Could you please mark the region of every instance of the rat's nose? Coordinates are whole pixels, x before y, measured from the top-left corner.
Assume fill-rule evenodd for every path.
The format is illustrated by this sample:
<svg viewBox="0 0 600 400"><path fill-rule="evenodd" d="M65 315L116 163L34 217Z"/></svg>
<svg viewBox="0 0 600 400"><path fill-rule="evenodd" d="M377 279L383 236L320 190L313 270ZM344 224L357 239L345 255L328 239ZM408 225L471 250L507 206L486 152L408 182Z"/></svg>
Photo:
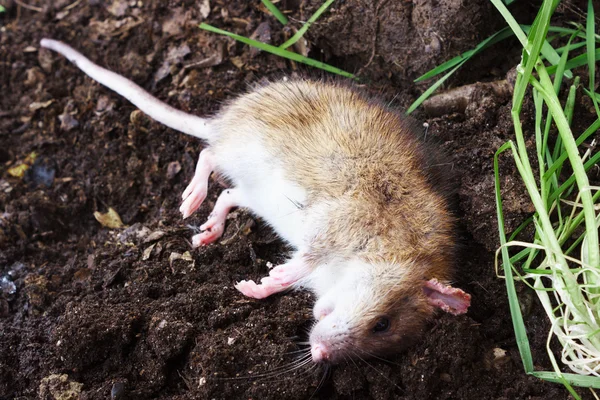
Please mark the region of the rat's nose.
<svg viewBox="0 0 600 400"><path fill-rule="evenodd" d="M311 350L312 358L314 362L319 362L327 360L329 358L329 354L325 346L321 344L316 344L312 345Z"/></svg>

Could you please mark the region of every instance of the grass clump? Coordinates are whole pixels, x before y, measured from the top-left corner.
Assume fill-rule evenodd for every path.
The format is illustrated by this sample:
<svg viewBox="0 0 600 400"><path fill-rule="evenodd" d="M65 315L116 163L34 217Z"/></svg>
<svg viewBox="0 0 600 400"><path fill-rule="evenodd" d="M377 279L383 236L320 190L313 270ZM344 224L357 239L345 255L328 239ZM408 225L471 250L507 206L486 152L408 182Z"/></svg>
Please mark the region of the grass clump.
<svg viewBox="0 0 600 400"><path fill-rule="evenodd" d="M600 118L576 138L571 128L576 95L581 78L576 77L569 86L568 95L563 108L557 96L569 69L574 67L582 58L568 59L571 51L585 46L590 89L585 91L592 99L596 107L594 79L597 37L594 32L594 17L591 0L589 4L586 26L562 32L570 35L567 45L561 48L559 60L550 68L550 60L541 53L550 31L550 19L560 0L545 0L527 35L500 0L491 0L505 19L523 47L522 61L518 66L511 113L515 131L515 141L509 141L500 148L494 158L496 197L501 246L500 250L512 318L518 346L526 372L543 379L563 383L575 398L580 398L573 386L600 388L600 253L598 231L600 219L596 211L599 207L600 188L591 186L586 172L600 160L600 154L580 150L579 146L600 128ZM510 151L535 209L535 214L521 228L528 224L534 224L535 235L531 244L514 240L520 229L508 238L504 228L498 156L505 151ZM535 371L527 334L515 287L515 280L522 281L535 291L551 323L547 341L547 349L554 371ZM536 158L530 160L525 142L521 120L521 109L529 87L535 108L535 134ZM553 338L562 346L560 361L574 373L564 372L550 348ZM559 132L554 145L550 146L550 131L553 124ZM520 252L511 256L508 250L512 247L523 248ZM566 161L572 174L564 173ZM574 42L583 37L585 45ZM537 163L537 173L531 163Z"/></svg>
<svg viewBox="0 0 600 400"><path fill-rule="evenodd" d="M600 162L600 153L582 149L582 144L600 129L600 94L595 92L595 64L600 58L600 36L596 34L593 3L589 0L585 26L559 27L550 25L550 19L560 0L544 0L533 25L519 25L506 7L511 1L491 0L509 26L484 40L475 48L449 60L418 78L417 82L443 75L412 104L407 113L414 111L461 66L476 54L505 39L515 36L523 46L522 59L517 68L517 76L513 94L511 114L516 138L501 146L494 158L496 200L501 246L498 252L501 256L514 330L525 371L539 378L564 384L576 399L580 398L573 386L600 388L600 253L598 231L600 224L600 187L590 186L587 171ZM510 151L536 212L507 238L504 226L499 170L499 155ZM552 371L535 371L526 329L515 287L515 281L521 281L534 290L551 323L547 341L547 350L553 367ZM571 70L584 65L588 68L588 87L582 91L591 98L598 117L585 131L575 137L571 127L578 89L582 86L580 77L574 77ZM535 109L535 158L529 159L521 121L522 106L530 91ZM514 240L530 223L535 227L535 237L530 243ZM561 345L560 364L549 346L554 338ZM557 98L561 88L567 86L568 92L564 107ZM568 39L567 44L557 48L551 46L559 38ZM554 125L559 132L551 147L551 129ZM585 50L584 54L572 56L579 49ZM520 249L515 255L508 251L512 248ZM564 365L573 372L564 372Z"/></svg>

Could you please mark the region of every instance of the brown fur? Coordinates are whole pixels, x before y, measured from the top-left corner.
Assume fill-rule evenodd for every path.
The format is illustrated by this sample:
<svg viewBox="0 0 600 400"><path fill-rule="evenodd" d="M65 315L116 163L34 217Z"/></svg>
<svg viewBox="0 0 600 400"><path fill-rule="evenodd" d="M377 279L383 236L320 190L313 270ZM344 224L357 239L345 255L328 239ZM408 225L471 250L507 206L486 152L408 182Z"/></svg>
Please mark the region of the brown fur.
<svg viewBox="0 0 600 400"><path fill-rule="evenodd" d="M450 267L454 249L453 219L444 198L432 187L425 163L427 156L422 142L417 139L403 118L379 104L370 101L352 89L333 84L309 81L276 82L239 98L223 112L223 118L233 125L261 122L257 134L263 136L265 145L275 159L284 160L283 166L289 179L308 189L307 207L319 201L327 201L331 203L324 229L312 242L310 256L315 265L333 255L347 257L358 255L368 262L397 265L413 263L424 270L413 271L418 279L437 278L444 281L450 278ZM244 142L243 138L224 135L223 142Z"/></svg>

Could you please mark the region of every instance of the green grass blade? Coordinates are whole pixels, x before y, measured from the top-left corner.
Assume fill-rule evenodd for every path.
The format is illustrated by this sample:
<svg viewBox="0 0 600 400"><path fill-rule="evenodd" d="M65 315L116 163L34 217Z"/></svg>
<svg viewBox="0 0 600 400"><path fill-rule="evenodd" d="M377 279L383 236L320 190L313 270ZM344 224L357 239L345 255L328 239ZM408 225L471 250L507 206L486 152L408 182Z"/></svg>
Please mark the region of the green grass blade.
<svg viewBox="0 0 600 400"><path fill-rule="evenodd" d="M567 118L569 125L572 125L572 119L573 121L577 87L578 89L580 79L579 76L575 77L575 78L573 83L569 89L569 92L565 106L564 113Z"/></svg>
<svg viewBox="0 0 600 400"><path fill-rule="evenodd" d="M518 23L503 3L499 0L490 0L492 3L498 10L518 39L525 48L527 43L527 38L525 34Z"/></svg>
<svg viewBox="0 0 600 400"><path fill-rule="evenodd" d="M567 190L571 186L575 183L575 176L573 175L567 179L556 191L551 194L548 200L550 203L558 199L561 194ZM592 167L597 164L600 160L600 152L596 153L596 154L586 161L583 167L586 172Z"/></svg>
<svg viewBox="0 0 600 400"><path fill-rule="evenodd" d="M517 236L517 235L530 225L533 221L533 217L529 217L515 229L508 239L508 241L513 241Z"/></svg>
<svg viewBox="0 0 600 400"><path fill-rule="evenodd" d="M562 79L565 75L566 65L568 60L568 56L571 50L572 44L571 44L575 37L578 31L571 35L567 43L563 48L564 49L561 54L559 61L555 64L557 69L555 73L554 85L555 93L558 94L562 83ZM572 73L571 76L567 76L568 78L572 78Z"/></svg>
<svg viewBox="0 0 600 400"><path fill-rule="evenodd" d="M543 146L544 139L541 127L542 127L543 98L536 89L532 91L534 100L535 110L535 124L534 122L535 135L536 153L538 161L540 180L540 190L542 197L545 203L547 192L547 182L542 179L546 165L544 160L545 150Z"/></svg>
<svg viewBox="0 0 600 400"><path fill-rule="evenodd" d="M552 271L546 270L533 269L523 268L523 272L524 272L531 275L535 275L546 276L551 275L554 273ZM552 290L549 288L548 288L548 289Z"/></svg>
<svg viewBox="0 0 600 400"><path fill-rule="evenodd" d="M553 65L557 65L560 61L560 57L557 51L551 45L548 40L544 39L544 43L542 44L541 53L544 59L546 59L549 63ZM520 25L524 32L531 37L530 31L532 27L525 25ZM573 77L570 71L563 72L566 77L570 79Z"/></svg>
<svg viewBox="0 0 600 400"><path fill-rule="evenodd" d="M576 90L579 83L579 77L576 77L573 85L571 85L565 106L564 112L568 122L570 126L571 124L574 110L576 94ZM562 152L563 154L562 140L559 135L556 140L553 156L553 159L559 159ZM555 175L558 177L560 176L561 168L559 167Z"/></svg>
<svg viewBox="0 0 600 400"><path fill-rule="evenodd" d="M461 67L466 60L464 60L453 68L453 69L441 78L426 90L418 99L414 101L406 112L407 115L411 113L423 103L426 99L430 97L432 93L448 79L457 69Z"/></svg>
<svg viewBox="0 0 600 400"><path fill-rule="evenodd" d="M545 59L553 65L558 65L561 59L556 50L546 41L545 41L542 46L541 52ZM572 72L563 68L561 73L568 78L571 79L573 78ZM558 66L557 69L558 72Z"/></svg>
<svg viewBox="0 0 600 400"><path fill-rule="evenodd" d="M510 257L510 261L511 265L514 265L526 258L529 258L533 252L533 257L534 257L538 254L536 250L537 249L533 249L527 248L520 251L516 254ZM526 268L522 268L525 272L529 273Z"/></svg>
<svg viewBox="0 0 600 400"><path fill-rule="evenodd" d="M554 90L556 94L558 94L562 83L570 48L571 43L574 38L579 32L577 29L571 36L565 48L557 65L557 70L554 79ZM548 145L548 141L551 125L553 120L552 115L549 110L547 114L542 146L545 152L547 167L550 168L553 166L554 162L559 156L559 154L551 154ZM551 177L551 188L558 189L558 174L553 174ZM561 140L559 135L556 140L555 148L561 148ZM548 192L544 192L543 194L546 201L547 201ZM546 178L544 180L545 172L542 176L542 182L546 182ZM550 189L547 186L546 189Z"/></svg>
<svg viewBox="0 0 600 400"><path fill-rule="evenodd" d="M579 77L575 77L574 83L570 88L568 97L565 106L564 112L567 119L569 125L571 125L572 120L574 111L576 96L576 90L579 84ZM562 154L566 154L563 147L562 143L562 139L560 135L557 136L555 145L553 159L559 159ZM559 163L556 171L553 176L553 182L556 182L560 176L562 171L562 163ZM548 118L551 118L550 112L548 112L549 116ZM548 164L551 166L553 164Z"/></svg>
<svg viewBox="0 0 600 400"><path fill-rule="evenodd" d="M549 32L559 33L567 35L573 34L574 32L578 31L577 37L581 38L582 39L586 39L586 35L583 32L583 27L579 24L574 24L575 28L576 29L571 28L567 28L554 26L550 26L548 30L549 30ZM596 36L596 40L600 40L600 35L594 35Z"/></svg>
<svg viewBox="0 0 600 400"><path fill-rule="evenodd" d="M570 51L575 50L580 48L586 46L586 42L577 42L579 43L574 43L560 47L556 48L556 50L559 54L563 55L562 54L566 49L568 46Z"/></svg>
<svg viewBox="0 0 600 400"><path fill-rule="evenodd" d="M588 138L593 134L600 129L600 117L589 126L576 140L577 147L579 146ZM552 166L548 168L544 175L543 179L548 179L550 175L554 173L564 162L568 157L567 153L562 153L560 157L556 160L554 162Z"/></svg>
<svg viewBox="0 0 600 400"><path fill-rule="evenodd" d="M524 57L524 61L526 61L525 67L523 72L523 76L527 77L531 76L532 72L538 61L538 58L544 44L546 43L545 38L547 34L547 30L552 12L552 1L544 1L542 8L535 20L532 26L530 34L525 47ZM514 98L517 99L517 109L520 110L527 85L525 81L520 87ZM524 143L518 143L520 151L525 149ZM528 163L528 159L526 155L524 156L523 161ZM530 40L531 36L533 36L533 40Z"/></svg>
<svg viewBox="0 0 600 400"><path fill-rule="evenodd" d="M592 0L588 0L588 7L586 25L586 34L587 60L589 72L589 89L591 92L595 92L595 60L594 56L595 52L595 42L594 38L595 30L594 9ZM596 100L595 96L591 96L592 100L598 116L600 117L600 109Z"/></svg>
<svg viewBox="0 0 600 400"><path fill-rule="evenodd" d="M266 7L278 20L282 25L286 25L288 23L288 19L273 3L269 0L262 0L263 3Z"/></svg>
<svg viewBox="0 0 600 400"><path fill-rule="evenodd" d="M579 226L583 220L584 214L581 210L578 215L574 218L568 229L563 233L563 237L561 243L562 244L570 239L574 232ZM565 252L565 254L569 254L575 250L578 245L583 239L585 235L581 235ZM593 197L594 202L597 202L600 197L600 191L597 191Z"/></svg>
<svg viewBox="0 0 600 400"><path fill-rule="evenodd" d="M495 33L481 42L473 49L465 52L443 63L422 75L413 82L423 81L431 78L444 72L458 64L469 59L476 54L494 44L514 35L514 33L509 28L505 28Z"/></svg>
<svg viewBox="0 0 600 400"><path fill-rule="evenodd" d="M497 150L494 157L495 200L496 199L498 225L501 244L501 251L507 292L514 330L517 343L525 371L530 374L534 369L532 356L526 330L523 319L521 310L516 292L508 248L504 245L507 243L506 238L501 193L499 167L499 155L505 151L511 149L515 152L514 146L511 142L507 142Z"/></svg>
<svg viewBox="0 0 600 400"><path fill-rule="evenodd" d="M583 386L595 388L600 390L600 381L597 377L591 376L585 376L569 373L562 373L563 378L572 385L579 386ZM555 372L537 371L531 374L532 375L545 380L558 383L563 383L561 379L557 376Z"/></svg>
<svg viewBox="0 0 600 400"><path fill-rule="evenodd" d="M250 39L212 26L202 22L199 26L202 29L215 33L227 36L245 44L249 45L278 56L302 63L333 73L349 78L356 79L354 75L350 73L322 62L282 49L278 47Z"/></svg>
<svg viewBox="0 0 600 400"><path fill-rule="evenodd" d="M588 90L584 88L584 92L590 97L595 97L596 101L600 101L600 94L595 92L593 92L593 93Z"/></svg>
<svg viewBox="0 0 600 400"><path fill-rule="evenodd" d="M518 262L519 262L525 258L530 256L530 253L535 253L537 256L537 252L533 249L532 249L527 248L522 250L510 258L510 263L514 265ZM524 269L525 272L529 272L527 271Z"/></svg>
<svg viewBox="0 0 600 400"><path fill-rule="evenodd" d="M570 70L587 64L590 56L586 53L573 58L568 61L565 67L568 70ZM549 66L546 71L550 74L555 74L557 67L555 66ZM600 49L596 49L594 55L593 59L596 61L600 60Z"/></svg>
<svg viewBox="0 0 600 400"><path fill-rule="evenodd" d="M533 69L545 40L545 32L543 35L538 32L540 21L549 21L551 10L553 5L549 2L545 1L540 12L531 27L530 36L533 36L533 42L528 39L521 27L505 6L500 0L491 0L515 34L521 43L524 49L523 54L523 60L520 65L523 70L517 75L529 77ZM513 94L513 111L519 114L527 87L527 81L517 79ZM543 30L547 31L549 24L543 24ZM520 143L517 148L524 149ZM526 156L523 160L528 162ZM521 66L524 62L526 67Z"/></svg>
<svg viewBox="0 0 600 400"><path fill-rule="evenodd" d="M568 56L572 48L571 43L577 33L573 33L564 47L564 51L562 52L561 57L559 61L556 65L556 69L554 82L554 89L556 94L558 94L562 83L562 78L566 69L566 65L568 60Z"/></svg>
<svg viewBox="0 0 600 400"><path fill-rule="evenodd" d="M279 47L283 49L287 49L299 40L306 32L310 27L331 5L335 0L328 0L323 4L319 8L299 30L288 40Z"/></svg>

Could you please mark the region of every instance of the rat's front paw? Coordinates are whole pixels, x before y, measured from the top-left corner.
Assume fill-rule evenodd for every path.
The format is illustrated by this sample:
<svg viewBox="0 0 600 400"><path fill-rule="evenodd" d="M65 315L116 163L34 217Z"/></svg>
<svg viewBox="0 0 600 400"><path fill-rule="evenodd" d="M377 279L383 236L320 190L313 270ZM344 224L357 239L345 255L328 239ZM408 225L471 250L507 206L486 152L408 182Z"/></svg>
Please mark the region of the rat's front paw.
<svg viewBox="0 0 600 400"><path fill-rule="evenodd" d="M220 233L212 230L210 231L205 231L192 237L192 243L193 247L198 247L207 245L212 243L220 237L222 233L222 229Z"/></svg>
<svg viewBox="0 0 600 400"><path fill-rule="evenodd" d="M277 266L270 270L269 276L263 277L260 284L256 284L253 280L238 282L235 286L240 292L249 297L260 299L267 297L274 293L280 292L289 288L300 279L307 275L310 270L300 257L297 257L284 264Z"/></svg>
<svg viewBox="0 0 600 400"><path fill-rule="evenodd" d="M283 264L273 268L269 272L269 277L273 279L275 283L276 282L282 285L288 286L294 283L304 276L305 272L301 266L293 264Z"/></svg>
<svg viewBox="0 0 600 400"><path fill-rule="evenodd" d="M209 218L206 223L200 226L201 233L193 236L192 243L194 247L198 247L202 245L207 245L213 242L223 235L225 224L226 214L222 215L216 215L212 214Z"/></svg>
<svg viewBox="0 0 600 400"><path fill-rule="evenodd" d="M224 231L226 219L229 212L233 207L237 206L237 200L239 196L239 189L227 189L222 192L217 201L213 210L208 219L200 228L203 232L193 237L192 242L193 246L196 247L209 244L221 237Z"/></svg>

